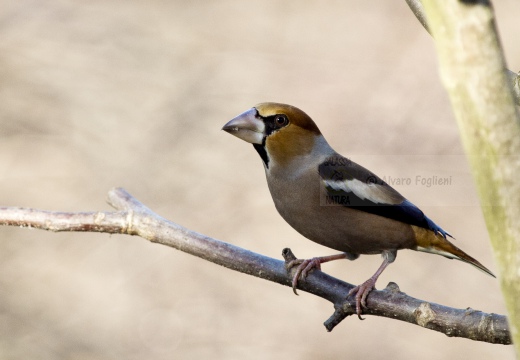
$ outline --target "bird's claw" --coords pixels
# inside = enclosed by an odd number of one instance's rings
[[[360,320],[365,320],[361,316],[362,312],[362,308],[367,308],[366,300],[369,294],[375,287],[375,280],[371,278],[363,283],[355,287],[349,291],[348,296],[355,295],[356,305],[356,314]]]
[[[298,283],[298,279],[305,280],[310,271],[314,269],[321,270],[321,263],[319,258],[314,258],[310,259],[296,259],[291,261],[286,265],[286,269],[289,270],[293,267],[297,265],[298,266],[292,280],[292,287],[294,294],[298,295],[296,288]]]

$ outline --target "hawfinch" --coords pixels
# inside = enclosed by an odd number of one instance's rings
[[[417,250],[467,262],[490,275],[494,276],[487,268],[447,240],[451,235],[438,226],[417,207],[372,172],[335,152],[327,142],[314,122],[306,113],[293,106],[276,103],[262,103],[230,120],[222,129],[227,132],[253,145],[263,162],[269,189],[278,212],[294,229],[307,238],[322,245],[343,252],[339,254],[305,260],[296,260],[287,267],[298,265],[292,284],[294,292],[298,281],[305,278],[309,271],[325,262],[338,259],[356,259],[362,254],[382,254],[383,262],[373,276],[350,291],[349,295],[355,295],[357,316],[361,316],[362,306],[366,308],[366,298],[375,285],[377,279],[387,266],[394,261],[398,250],[405,249]]]

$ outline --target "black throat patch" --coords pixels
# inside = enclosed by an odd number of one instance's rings
[[[269,168],[269,158],[266,150],[265,147],[266,138],[264,137],[262,144],[253,144],[254,147],[260,156],[264,164],[267,169]]]

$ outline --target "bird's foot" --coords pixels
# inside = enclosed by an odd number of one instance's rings
[[[365,319],[361,317],[362,311],[362,307],[365,308],[367,307],[366,302],[367,297],[371,291],[375,289],[375,284],[377,279],[371,278],[349,291],[348,296],[355,295],[356,305],[356,314],[361,321]]]
[[[293,292],[298,295],[296,289],[299,279],[304,280],[307,276],[311,270],[316,269],[321,270],[321,265],[322,259],[318,257],[310,259],[298,259],[290,261],[286,266],[286,269],[289,270],[295,266],[298,265],[296,269],[295,275],[293,276],[292,283]]]

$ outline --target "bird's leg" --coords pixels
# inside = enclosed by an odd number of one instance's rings
[[[291,270],[290,269],[298,264],[295,274],[293,278],[292,283],[293,292],[298,295],[296,290],[297,284],[299,279],[304,280],[307,276],[310,271],[314,269],[321,270],[321,264],[327,262],[335,260],[343,259],[347,259],[354,260],[359,256],[354,254],[348,253],[342,253],[340,254],[331,255],[329,256],[317,257],[309,259],[296,259],[289,262],[286,266],[287,270]]]
[[[364,320],[361,316],[362,311],[362,307],[366,307],[366,300],[368,295],[375,287],[376,282],[378,278],[385,269],[390,264],[395,260],[397,253],[396,251],[384,251],[382,254],[383,258],[383,262],[374,275],[369,278],[368,280],[349,291],[349,296],[355,294],[356,306],[356,312],[359,319]]]

